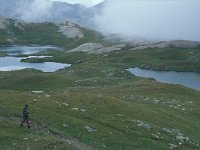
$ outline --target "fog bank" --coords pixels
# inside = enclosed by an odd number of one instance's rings
[[[200,1],[198,0],[159,0],[108,0],[105,5],[100,15],[96,16],[95,19],[96,24],[101,31],[108,33],[114,33],[121,34],[127,36],[141,37],[146,39],[157,40],[174,40],[179,39],[200,41],[200,22],[199,18],[200,14]]]
[[[18,3],[18,7],[16,9],[16,13],[19,14],[19,18],[26,21],[41,21],[45,19],[43,18],[47,18],[50,17],[51,13],[50,15],[50,9],[52,8],[52,4],[53,4],[51,1],[47,0],[32,0],[30,1],[26,1],[28,2],[23,1],[20,3]]]

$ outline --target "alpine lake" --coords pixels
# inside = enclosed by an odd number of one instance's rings
[[[72,66],[69,64],[59,63],[51,62],[35,63],[31,63],[23,62],[20,60],[27,59],[32,58],[32,59],[36,58],[40,58],[53,57],[51,56],[29,56],[31,55],[40,52],[52,49],[59,49],[59,48],[52,46],[14,46],[10,47],[0,47],[0,51],[2,51],[6,53],[7,55],[4,57],[0,57],[0,71],[12,71],[26,69],[33,69],[40,70],[44,72],[54,72],[64,68]],[[22,55],[30,55],[26,57],[19,57]]]

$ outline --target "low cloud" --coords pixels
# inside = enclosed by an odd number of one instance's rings
[[[35,0],[31,1],[21,1],[21,2],[19,1],[17,5],[18,5],[16,9],[16,13],[19,14],[19,18],[26,21],[41,21],[45,19],[43,18],[47,18],[51,16],[49,15],[51,15],[49,11],[52,7],[52,2],[48,0]]]
[[[163,1],[155,0],[108,0],[101,13],[101,14],[95,17],[95,21],[97,25],[100,30],[106,33],[115,33],[127,36],[140,37],[147,39],[156,40],[174,40],[179,39],[200,41],[200,22],[199,18],[200,12],[200,0],[167,0]]]

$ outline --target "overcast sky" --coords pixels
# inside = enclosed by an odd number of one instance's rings
[[[112,33],[116,33],[125,35],[130,36],[134,36],[143,37],[148,39],[171,40],[182,39],[191,40],[195,40],[200,41],[200,0],[109,0],[103,10],[102,14],[96,17],[96,22],[100,29],[105,32]]]
[[[173,40],[180,39],[189,40],[200,41],[200,0],[107,0],[100,14],[90,19],[95,22],[99,30],[105,33],[115,33],[131,37],[139,37],[147,39],[158,40]],[[22,13],[21,19],[28,20],[38,20],[38,18],[50,15],[49,11],[52,6],[52,2],[48,0],[34,0],[31,6],[28,7],[23,5],[17,11]],[[90,6],[97,4],[104,0],[56,0],[59,1],[64,1],[70,3],[78,3]]]
[[[54,1],[60,1],[67,2],[72,4],[76,4],[77,3],[82,4],[86,6],[90,7],[99,3],[103,2],[105,0],[51,0]]]

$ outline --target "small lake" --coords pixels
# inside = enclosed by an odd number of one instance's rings
[[[12,71],[26,69],[30,68],[40,70],[44,72],[54,72],[64,68],[72,66],[70,64],[58,63],[53,62],[35,63],[29,63],[21,62],[21,59],[25,59],[30,58],[34,59],[35,58],[40,58],[53,57],[51,56],[37,56],[19,57],[14,57],[20,54],[33,54],[38,52],[45,51],[49,49],[58,49],[58,48],[50,46],[39,46],[35,47],[21,46],[17,46],[13,47],[0,47],[0,51],[6,51],[9,56],[7,57],[0,57],[0,71]]]
[[[179,84],[196,90],[200,91],[200,75],[199,73],[185,72],[166,71],[154,71],[145,69],[135,68],[129,68],[128,71],[129,71],[136,76],[144,77],[148,77],[156,79],[156,80],[164,83]]]
[[[45,51],[49,49],[55,49],[60,50],[60,48],[53,46],[13,46],[9,47],[0,47],[0,51],[5,51],[8,55],[13,56],[23,54],[29,54],[27,55],[37,53],[43,51]]]

